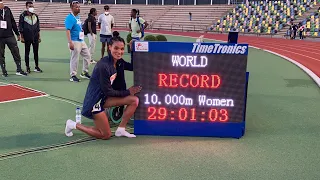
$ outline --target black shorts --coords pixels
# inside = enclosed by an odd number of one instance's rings
[[[89,107],[84,106],[83,108],[82,115],[90,119],[93,119],[93,115],[96,114],[98,114],[105,111],[105,108],[103,107],[106,101],[106,99],[100,99],[97,103],[90,107]]]
[[[109,44],[110,41],[112,37],[112,35],[106,35],[100,34],[100,42]]]

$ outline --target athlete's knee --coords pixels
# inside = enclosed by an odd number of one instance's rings
[[[130,105],[138,106],[139,102],[139,98],[136,96],[130,96]]]
[[[110,139],[111,137],[111,133],[104,133],[101,138],[101,139],[106,140]]]
[[[112,131],[100,131],[101,133],[101,137],[100,138],[104,140],[106,140],[110,139],[112,135],[111,132]]]

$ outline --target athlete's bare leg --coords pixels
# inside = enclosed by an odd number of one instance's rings
[[[111,132],[109,123],[105,112],[101,112],[93,115],[94,123],[95,123],[95,127],[89,127],[81,124],[77,124],[73,121],[72,120],[68,120],[66,124],[65,134],[68,136],[72,136],[73,135],[72,131],[73,129],[77,129],[91,136],[95,137],[99,139],[109,139],[111,136]],[[127,105],[127,106],[124,111],[122,121],[119,127],[116,132],[116,136],[118,136],[135,137],[136,136],[125,131],[125,128],[128,122],[133,115],[138,105],[139,101],[137,97],[135,96],[129,96],[122,98],[112,97],[107,99],[104,105],[104,108],[107,108],[117,106]]]
[[[117,130],[116,129],[115,136],[119,137],[122,136],[123,136],[131,138],[136,137],[134,134],[131,134],[125,130],[126,126],[130,119],[133,115],[139,103],[139,99],[135,96],[129,95],[131,96],[129,96],[122,98],[114,97],[110,98],[105,102],[104,107],[105,108],[107,108],[117,106],[127,105],[124,111],[122,118],[122,120]]]
[[[120,127],[126,127],[126,126],[130,119],[133,115],[139,103],[139,99],[135,96],[129,95],[131,96],[129,96],[122,98],[114,97],[108,98],[104,105],[104,108],[108,108],[118,106],[127,105],[127,106],[124,111],[122,118],[122,120],[119,126]]]
[[[101,52],[101,60],[104,56],[104,55],[106,47],[106,42],[104,42],[102,43]]]
[[[97,114],[95,114],[93,115],[95,126],[96,127],[88,127],[81,124],[77,124],[75,128],[91,136],[95,137],[99,139],[105,139],[105,140],[110,138],[112,134],[111,133],[109,122],[105,112],[101,112]]]

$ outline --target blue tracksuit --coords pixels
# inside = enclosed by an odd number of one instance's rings
[[[82,115],[88,118],[93,119],[93,115],[104,111],[105,109],[103,107],[105,102],[108,97],[124,97],[130,95],[129,90],[126,90],[125,83],[124,74],[124,70],[133,70],[132,64],[127,62],[122,59],[118,60],[116,64],[116,68],[114,67],[112,58],[106,56],[97,63],[92,73],[83,104]]]

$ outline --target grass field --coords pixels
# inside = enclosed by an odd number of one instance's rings
[[[65,121],[70,118],[75,119],[75,105],[81,105],[88,83],[88,79],[78,83],[69,83],[69,51],[67,47],[66,37],[64,31],[43,31],[40,49],[40,66],[45,73],[33,73],[26,77],[15,76],[15,67],[10,52],[6,49],[6,60],[9,77],[0,79],[1,83],[15,83],[45,92],[50,96],[0,104],[0,155],[1,179],[67,179],[74,180],[94,178],[117,179],[234,179],[320,179],[319,170],[320,157],[319,153],[320,145],[319,117],[320,97],[319,87],[303,72],[295,66],[279,57],[260,50],[250,49],[248,59],[248,70],[251,74],[249,83],[246,125],[246,135],[240,139],[230,139],[187,137],[169,137],[139,136],[135,139],[113,138],[108,141],[91,141],[73,146],[11,158],[1,158],[1,155],[37,147],[69,142],[75,140],[86,138],[86,134],[74,130],[74,136],[70,138],[64,136]],[[167,36],[169,41],[195,41],[190,38]],[[126,77],[129,86],[133,83],[132,73],[127,72]],[[100,44],[98,43],[95,59],[100,57]],[[22,57],[24,56],[23,45],[19,44]],[[85,119],[83,123],[93,125],[92,121]],[[34,65],[31,53],[31,63],[33,69]],[[121,33],[121,37],[126,37],[126,33]],[[79,67],[83,66],[81,58]],[[129,59],[126,53],[125,60]]]

